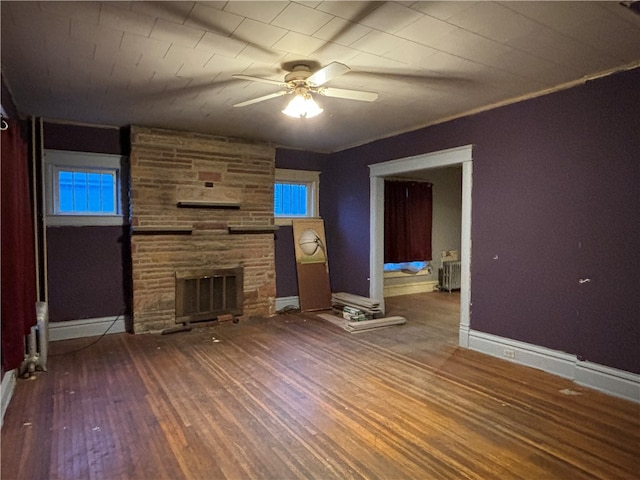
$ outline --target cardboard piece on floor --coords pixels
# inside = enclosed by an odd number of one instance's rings
[[[301,311],[327,310],[331,308],[331,294],[324,227],[323,221],[318,219],[311,220],[296,220],[292,221],[294,246],[296,255],[296,262],[298,281],[298,292]]]

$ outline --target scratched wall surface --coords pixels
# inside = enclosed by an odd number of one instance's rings
[[[640,122],[640,68],[588,82],[584,85],[369,144],[331,155],[322,174],[321,209],[331,250],[330,265],[332,288],[364,294],[368,293],[369,164],[473,143],[472,242],[471,278],[472,288],[471,328],[477,330],[577,355],[581,359],[640,374],[640,355],[636,346],[640,335],[638,288],[640,284],[640,194],[640,144],[636,130]]]
[[[636,347],[640,335],[638,289],[640,282],[640,235],[638,182],[640,178],[640,146],[634,131],[640,120],[639,99],[636,87],[640,74],[637,70],[591,82],[583,86],[508,107],[486,115],[485,131],[491,126],[493,131],[477,137],[480,145],[474,167],[472,278],[472,328],[575,354],[581,359],[640,373],[640,355]]]

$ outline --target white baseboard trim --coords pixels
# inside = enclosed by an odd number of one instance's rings
[[[482,332],[469,330],[469,348],[476,351],[526,366],[539,369],[558,376],[572,380],[578,384],[601,391],[608,394],[635,402],[640,404],[640,375],[609,367],[589,362],[579,361],[575,355]]]
[[[562,352],[514,340],[477,331],[469,330],[469,348],[484,353],[516,363],[535,368],[569,379],[575,378],[575,364],[577,360],[575,356]]]
[[[125,319],[121,314],[117,316],[66,321],[60,322],[49,322],[49,341],[56,341],[86,337],[99,336],[104,334],[108,329],[108,334],[119,333],[126,332]]]
[[[593,388],[618,397],[631,400],[640,404],[640,375],[585,361],[577,362],[576,369],[576,376],[574,380],[578,384]]]
[[[5,372],[5,373],[2,379],[1,386],[1,408],[0,427],[2,426],[5,413],[8,406],[11,400],[16,384],[16,369]]]
[[[288,297],[277,297],[275,301],[275,305],[276,311],[279,311],[286,307],[290,307],[299,308],[299,296],[290,296]]]

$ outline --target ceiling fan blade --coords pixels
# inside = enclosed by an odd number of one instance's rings
[[[281,96],[291,93],[291,92],[285,90],[277,92],[252,99],[232,105],[235,107],[242,107],[257,103]]]
[[[374,1],[372,2],[351,2],[352,13],[342,17],[346,21],[330,38],[326,40],[325,44],[315,51],[319,52],[336,43],[341,44],[345,44],[339,40],[370,15],[385,2]]]
[[[317,90],[319,94],[329,97],[341,98],[346,99],[362,101],[371,102],[375,101],[378,97],[378,93],[372,92],[363,91],[351,90],[336,88],[321,88]]]
[[[149,102],[168,101],[179,101],[203,95],[208,95],[227,86],[238,83],[231,78],[216,81],[209,78],[194,78],[185,85],[186,79],[173,77],[165,82],[166,87],[152,90],[142,84],[136,88],[131,87],[126,90],[130,91],[134,91],[142,98]]]
[[[431,86],[440,85],[444,87],[457,86],[462,86],[471,85],[475,83],[471,78],[463,77],[454,75],[450,75],[445,72],[439,73],[426,72],[404,73],[393,72],[371,71],[358,69],[350,72],[349,76],[354,78],[387,80],[403,82],[409,85],[424,87],[425,83]]]
[[[246,46],[248,44],[254,48],[272,57],[277,54],[272,50],[263,46],[253,43],[246,38],[235,33],[234,29],[230,29],[223,26],[222,22],[218,23],[212,22],[210,18],[215,17],[218,10],[216,7],[211,7],[204,5],[199,5],[193,6],[193,2],[183,4],[181,2],[158,1],[160,2],[148,2],[147,9],[156,9],[160,11],[159,17],[169,20],[175,23],[191,26],[219,35],[226,37],[234,41],[241,42]]]
[[[333,79],[350,71],[350,68],[345,65],[338,62],[332,62],[326,66],[321,69],[317,71],[307,78],[308,83],[313,86],[320,86]]]
[[[257,82],[270,84],[275,85],[282,87],[287,87],[288,85],[287,83],[280,81],[245,75],[239,74],[234,74],[233,77],[239,79]]]

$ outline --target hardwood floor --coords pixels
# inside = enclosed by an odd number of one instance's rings
[[[389,298],[387,314],[406,316],[407,324],[351,334],[312,314],[292,314],[203,327],[169,336],[113,334],[82,350],[93,338],[52,343],[49,372],[37,374],[36,380],[20,380],[2,426],[2,479],[351,479],[631,479],[640,477],[640,405],[580,387],[570,381],[456,347],[458,331],[457,295],[435,293]]]

